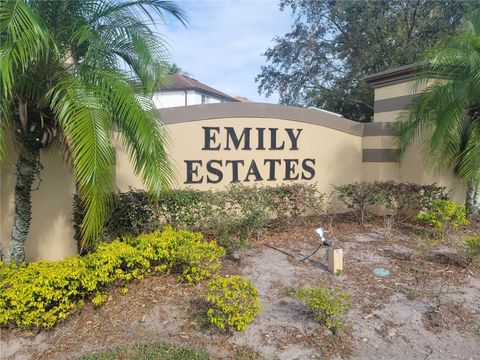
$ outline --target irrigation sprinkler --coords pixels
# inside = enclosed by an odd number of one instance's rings
[[[319,249],[323,246],[327,247],[326,256],[326,260],[328,267],[328,269],[331,273],[336,274],[343,271],[343,249],[333,247],[331,241],[325,239],[325,232],[323,228],[318,228],[314,230],[314,234],[318,236],[320,240],[320,243],[313,253],[301,259],[298,259],[292,254],[283,250],[268,244],[264,245],[289,256],[299,261],[304,261],[308,259],[318,252]]]

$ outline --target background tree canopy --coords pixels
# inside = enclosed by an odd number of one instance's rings
[[[370,121],[373,114],[373,90],[362,80],[364,76],[391,68],[416,62],[421,57],[423,52],[444,36],[455,32],[465,15],[480,7],[479,1],[424,0],[384,0],[374,1],[352,0],[281,0],[280,9],[291,8],[294,20],[291,32],[274,39],[275,46],[266,50],[267,65],[263,66],[256,80],[259,84],[259,92],[268,96],[277,90],[280,95],[280,104],[314,106],[339,113],[350,119],[363,122]]]

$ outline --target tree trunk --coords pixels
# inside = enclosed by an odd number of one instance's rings
[[[471,216],[480,215],[480,182],[476,180],[470,180],[467,186],[466,203],[467,213]]]
[[[29,149],[22,144],[16,168],[15,205],[14,222],[8,250],[7,261],[12,261],[18,264],[19,263],[25,262],[25,244],[29,231],[31,220],[31,195],[33,183],[41,168],[40,162],[39,149]]]

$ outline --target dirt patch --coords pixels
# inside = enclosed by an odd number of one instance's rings
[[[89,305],[50,331],[34,332],[4,329],[1,335],[1,359],[69,359],[125,343],[159,341],[205,349],[215,359],[310,359],[333,358],[370,359],[480,359],[480,268],[468,267],[456,258],[452,246],[444,245],[423,249],[409,227],[394,231],[386,238],[379,223],[368,224],[364,229],[351,221],[345,220],[328,229],[327,238],[344,248],[345,272],[341,277],[327,273],[324,258],[326,249],[321,249],[305,262],[298,260],[314,252],[319,242],[312,231],[323,223],[305,221],[283,227],[282,232],[272,231],[264,235],[244,254],[241,261],[224,260],[222,274],[241,274],[253,281],[259,290],[263,310],[244,332],[229,334],[208,326],[205,315],[205,304],[201,300],[205,285],[193,287],[178,283],[174,276],[151,276],[130,285],[129,292],[124,295],[118,290],[112,291],[106,303],[98,309]],[[294,295],[295,290],[307,285],[319,285],[339,288],[350,295],[354,307],[346,313],[346,330],[340,335],[334,336],[322,326],[314,321],[308,311]],[[390,275],[381,279],[372,272],[375,267],[384,267],[390,271]],[[466,228],[465,233],[471,233],[479,229]],[[269,244],[282,251],[265,246]]]

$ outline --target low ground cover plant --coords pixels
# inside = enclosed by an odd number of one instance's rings
[[[308,287],[304,289],[297,291],[297,297],[305,303],[309,310],[313,313],[315,320],[326,326],[334,335],[343,329],[344,323],[342,319],[345,312],[350,307],[349,296],[345,293],[336,288],[332,289],[324,287]]]
[[[204,242],[201,234],[196,234],[186,230],[175,231],[169,226],[165,230],[126,239],[125,241],[116,240],[110,243],[101,243],[94,252],[82,257],[71,257],[61,261],[47,261],[33,262],[27,265],[0,264],[0,325],[14,325],[22,327],[39,327],[48,328],[53,326],[60,320],[65,318],[76,309],[81,308],[86,300],[92,300],[95,305],[100,305],[107,297],[108,290],[113,286],[126,286],[131,280],[141,278],[153,271],[179,274],[180,279],[193,284],[209,276],[221,266],[220,258],[225,255],[225,250],[213,242]]]
[[[223,277],[217,275],[207,284],[208,290],[206,299],[209,304],[209,308],[207,312],[209,322],[221,329],[234,329],[238,331],[246,329],[249,323],[253,321],[260,311],[261,307],[257,290],[252,282],[238,275]]]
[[[108,350],[99,353],[82,356],[77,360],[116,360],[120,359],[137,360],[206,360],[210,359],[207,353],[202,350],[181,347],[162,342],[155,342],[153,343],[124,345]]]

